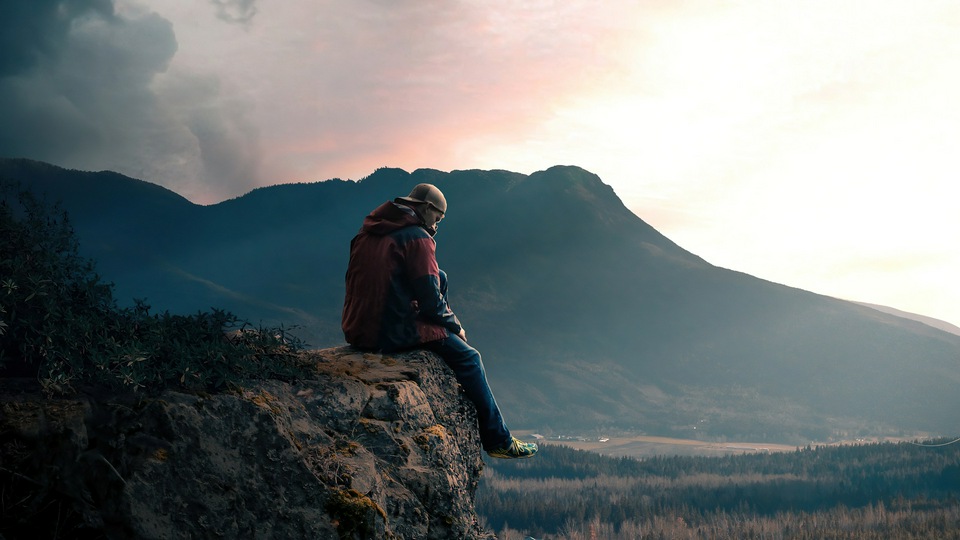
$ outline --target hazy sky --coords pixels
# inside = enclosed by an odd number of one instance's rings
[[[960,324],[960,212],[955,189],[960,135],[960,1],[921,1],[655,1],[251,0],[0,0],[0,156],[33,158],[72,168],[116,171],[166,186],[198,203],[214,203],[262,185],[333,178],[360,179],[380,167],[452,169],[506,169],[528,174],[557,164],[578,165],[601,176],[635,213],[685,248],[715,264],[823,294],[888,305]]]

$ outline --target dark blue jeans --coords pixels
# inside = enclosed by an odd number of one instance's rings
[[[501,413],[486,379],[485,372],[479,352],[465,342],[458,336],[451,334],[448,338],[425,343],[423,347],[439,355],[454,372],[457,380],[468,398],[476,406],[481,441],[484,449],[489,451],[503,446],[510,440],[511,435],[502,418]]]

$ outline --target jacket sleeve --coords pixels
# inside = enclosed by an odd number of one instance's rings
[[[426,321],[443,327],[453,334],[458,334],[462,327],[457,317],[447,303],[445,295],[441,292],[440,273],[435,254],[435,243],[432,238],[426,237],[409,243],[406,259],[407,274],[410,278],[414,297],[418,304],[420,318]]]

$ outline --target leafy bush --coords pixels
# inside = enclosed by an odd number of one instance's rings
[[[192,315],[150,314],[150,307],[138,299],[133,307],[119,308],[113,297],[113,287],[97,276],[93,262],[80,256],[77,239],[66,214],[56,205],[49,207],[30,193],[8,184],[0,184],[0,373],[9,376],[36,375],[46,390],[60,393],[74,390],[79,383],[149,391],[171,386],[193,389],[218,390],[247,378],[294,377],[298,371],[298,353],[303,344],[284,329],[253,329],[230,313],[217,309]]]

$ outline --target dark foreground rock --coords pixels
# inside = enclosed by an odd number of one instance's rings
[[[317,539],[362,538],[461,539],[488,538],[477,522],[473,499],[483,464],[472,406],[461,395],[451,372],[435,357],[423,351],[386,357],[339,348],[306,353],[317,363],[316,375],[300,382],[258,381],[229,393],[210,395],[167,391],[157,396],[91,397],[51,399],[12,380],[0,381],[0,538],[306,538]]]

